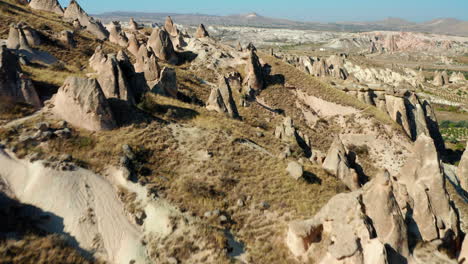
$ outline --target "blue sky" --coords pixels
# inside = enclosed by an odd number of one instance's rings
[[[390,17],[397,17],[419,22],[439,18],[452,17],[468,21],[468,0],[340,0],[223,0],[181,0],[165,1],[143,0],[77,0],[87,12],[95,14],[110,11],[132,11],[186,13],[197,13],[217,15],[225,15],[255,12],[261,15],[295,20],[328,22],[339,21],[367,21],[378,20]],[[67,6],[70,0],[59,0],[63,6]]]

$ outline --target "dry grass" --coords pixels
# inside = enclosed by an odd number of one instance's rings
[[[79,264],[104,263],[97,261],[89,261],[82,257],[74,248],[70,246],[61,238],[57,235],[50,235],[43,237],[34,235],[30,235],[18,241],[12,240],[8,240],[2,243],[0,241],[0,263],[3,264],[11,263],[34,264]]]

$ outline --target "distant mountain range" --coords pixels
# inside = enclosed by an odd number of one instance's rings
[[[445,18],[437,19],[421,23],[416,23],[398,18],[388,18],[384,20],[371,22],[337,22],[333,23],[303,22],[275,18],[265,17],[255,13],[242,14],[238,15],[220,16],[200,14],[155,13],[135,12],[109,12],[93,16],[101,20],[106,23],[116,20],[121,21],[127,21],[132,17],[140,22],[149,23],[164,23],[166,16],[171,16],[176,23],[186,25],[197,25],[201,23],[208,25],[227,26],[245,26],[275,28],[300,29],[327,31],[339,31],[354,32],[382,30],[391,31],[403,31],[422,32],[464,36],[468,36],[468,21],[464,21],[451,18]]]

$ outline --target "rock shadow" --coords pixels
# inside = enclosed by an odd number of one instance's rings
[[[179,60],[177,65],[182,65],[186,63],[189,63],[196,59],[198,56],[199,55],[190,51],[184,51],[182,52],[177,52],[177,53]]]
[[[322,180],[319,178],[313,173],[306,171],[305,171],[303,175],[304,180],[308,183],[311,184],[316,184],[320,185],[322,184]]]
[[[64,219],[54,213],[45,211],[40,208],[28,204],[24,204],[7,196],[4,192],[0,192],[0,239],[3,238],[19,240],[31,234],[35,234],[39,236],[44,237],[50,234],[60,234],[70,246],[74,247],[82,256],[90,260],[94,260],[93,253],[84,249],[79,246],[79,242],[72,236],[68,233],[64,231]]]
[[[120,99],[114,98],[110,98],[106,101],[108,101],[112,110],[116,122],[119,127],[126,126],[133,124],[148,123],[155,120],[163,121],[158,119],[143,111],[129,104],[125,101]]]

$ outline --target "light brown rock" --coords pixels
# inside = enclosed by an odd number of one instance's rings
[[[156,56],[161,60],[173,64],[178,64],[178,59],[177,55],[175,52],[173,44],[171,40],[170,36],[164,29],[154,28],[152,33],[148,41],[148,46],[151,47]]]
[[[239,113],[238,113],[236,104],[232,95],[232,91],[228,81],[224,76],[220,78],[218,86],[212,88],[210,96],[206,104],[206,108],[210,111],[215,111],[219,113],[223,113],[227,115],[232,118],[239,118]]]
[[[206,29],[204,25],[202,24],[200,24],[196,31],[195,36],[197,38],[204,38],[209,37],[209,34]]]
[[[359,178],[355,170],[351,168],[351,164],[349,159],[347,150],[340,139],[336,138],[332,144],[329,150],[326,158],[323,164],[323,168],[330,174],[336,177],[342,181],[350,190],[356,190],[360,188]]]
[[[116,124],[110,107],[97,81],[93,79],[82,78],[78,77],[68,77],[65,81],[64,85],[60,87],[56,95],[52,98],[51,103],[53,107],[52,111],[66,121],[78,127],[93,131],[108,130],[116,128]]]
[[[63,15],[65,13],[64,12],[60,4],[57,0],[31,0],[29,4],[29,6],[33,9],[38,10],[51,12],[55,13],[59,15]]]
[[[397,183],[405,185],[408,195],[413,200],[411,220],[414,224],[409,226],[409,231],[416,237],[421,236],[423,241],[429,241],[444,238],[447,233],[453,232],[455,238],[459,236],[458,221],[458,217],[450,203],[450,199],[445,186],[445,181],[442,167],[433,140],[428,136],[424,135],[420,135],[415,143],[412,156],[409,157],[407,163],[401,170],[397,178]]]
[[[120,45],[122,47],[127,47],[128,45],[128,39],[121,29],[121,26],[119,22],[117,21],[112,21],[108,27],[109,35],[109,41],[116,44]]]
[[[245,80],[246,87],[248,92],[251,90],[255,92],[258,92],[264,88],[264,79],[263,68],[257,55],[255,51],[251,49],[249,57],[246,67],[247,76]]]
[[[99,84],[106,98],[114,98],[123,100],[131,104],[135,104],[135,100],[131,89],[128,83],[127,78],[124,74],[115,55],[111,54],[104,55],[101,47],[98,47],[93,55],[90,59],[90,66],[96,73]]]
[[[84,27],[91,33],[101,40],[109,39],[109,33],[100,21],[96,21],[85,12],[77,2],[76,0],[71,0],[69,5],[65,10],[64,15],[64,19],[71,22],[78,20],[80,24]]]
[[[15,103],[18,102],[27,103],[37,108],[41,108],[42,104],[36,91],[30,79],[26,75],[22,74],[20,65],[19,64],[17,56],[10,51],[4,46],[0,46],[0,98],[5,104],[11,102]]]
[[[14,24],[10,25],[9,35],[6,44],[9,49],[22,50],[29,51],[27,52],[32,52],[32,49],[28,41],[24,32],[21,24],[19,25]]]
[[[460,161],[458,166],[458,170],[457,175],[459,179],[461,187],[466,191],[468,191],[468,146],[466,150],[465,150],[463,155]]]

